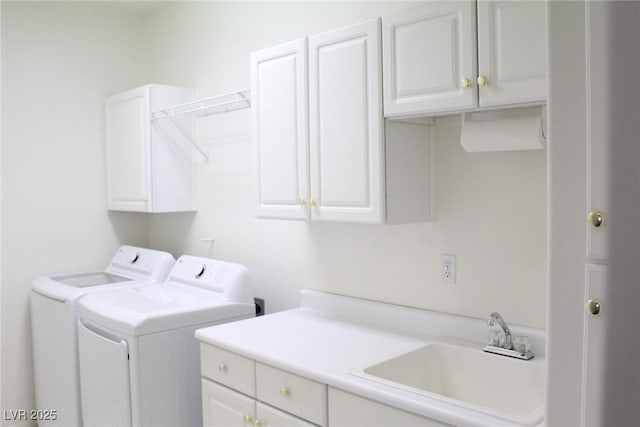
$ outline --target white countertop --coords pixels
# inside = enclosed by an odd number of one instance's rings
[[[311,291],[303,291],[301,308],[245,320],[214,326],[196,331],[196,339],[217,346],[255,360],[299,375],[379,402],[442,422],[458,425],[515,425],[513,422],[433,398],[367,379],[351,373],[357,369],[423,346],[435,337],[417,332],[415,325],[403,331],[397,319],[402,320],[401,310],[416,310]],[[451,336],[464,339],[470,338],[455,333],[460,326],[448,327],[446,320],[450,316],[435,314],[431,320],[438,319],[442,322],[440,336]],[[371,312],[361,307],[349,307],[350,302],[367,305]],[[354,315],[350,308],[360,308],[359,315]],[[369,318],[376,312],[378,323]],[[544,358],[537,357],[536,363],[544,363]],[[465,322],[477,322],[477,320],[463,318]],[[540,417],[536,417],[534,425],[540,423]],[[387,317],[397,310],[397,316]],[[484,345],[478,341],[479,349]],[[386,317],[382,324],[378,322]]]

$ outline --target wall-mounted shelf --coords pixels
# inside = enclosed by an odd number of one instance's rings
[[[200,117],[230,112],[251,107],[251,89],[244,90],[220,95],[214,97],[206,98],[185,103],[152,112],[152,121],[167,118],[172,122],[185,139],[189,141],[192,145],[203,157],[207,162],[209,158],[207,154],[188,134],[177,121],[176,117],[187,114]]]
[[[244,90],[193,101],[188,103],[181,104],[153,112],[152,116],[154,120],[164,118],[169,118],[184,114],[189,114],[197,116],[206,116],[229,112],[251,107],[251,92],[249,88]]]

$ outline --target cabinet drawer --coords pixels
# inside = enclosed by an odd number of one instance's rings
[[[206,344],[201,344],[201,371],[203,376],[225,385],[250,396],[255,397],[255,363],[253,360],[243,357],[231,352]]]
[[[329,392],[329,401],[330,407],[329,422],[331,426],[372,427],[402,426],[405,427],[447,427],[448,425],[426,418],[413,414],[336,389],[330,387]]]
[[[256,363],[256,391],[257,399],[322,426],[326,426],[327,410],[327,393],[325,385],[262,364]]]

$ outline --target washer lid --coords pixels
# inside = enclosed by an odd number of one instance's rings
[[[87,295],[79,301],[79,313],[83,322],[94,324],[130,336],[136,336],[202,324],[209,324],[247,317],[255,313],[255,306],[252,304],[227,301],[217,293],[192,286],[168,281],[163,284],[148,284],[129,287]]]
[[[99,289],[92,287],[116,286],[134,284],[133,280],[142,281],[159,282],[165,280],[175,262],[173,256],[166,252],[124,245],[119,248],[114,255],[108,267],[102,271],[94,271],[59,275],[37,278],[32,284],[32,290],[39,294],[62,302],[72,299],[76,299],[88,292]]]
[[[91,286],[110,284],[121,282],[131,281],[132,279],[102,271],[97,271],[93,272],[81,273],[74,274],[55,276],[50,277],[50,279],[68,286],[81,288]]]

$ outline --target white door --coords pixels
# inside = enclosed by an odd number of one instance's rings
[[[147,211],[149,207],[150,187],[149,143],[150,139],[150,132],[149,111],[150,107],[149,86],[145,86],[108,98],[106,102],[106,146],[108,193],[108,209],[114,210],[137,211]]]
[[[590,80],[587,92],[588,99],[587,110],[587,181],[587,196],[586,211],[587,219],[585,225],[587,232],[587,259],[591,262],[606,262],[608,258],[608,240],[610,216],[610,203],[609,196],[611,185],[609,169],[609,139],[607,132],[609,109],[612,104],[607,85],[603,83],[608,79],[610,65],[607,59],[609,50],[608,41],[600,32],[607,27],[607,19],[606,6],[603,2],[591,2],[587,4],[590,33],[588,37],[589,52],[588,61],[588,75]]]
[[[607,60],[609,51],[608,38],[603,35],[608,27],[607,5],[600,2],[590,2],[586,5],[587,33],[587,97],[586,122],[587,126],[586,151],[586,207],[588,211],[586,224],[586,264],[584,301],[586,301],[584,318],[582,419],[580,425],[598,427],[605,419],[603,394],[606,373],[608,332],[611,328],[611,308],[608,298],[608,242],[610,215],[610,207],[609,194],[611,190],[610,184],[609,153],[609,109],[612,105],[608,87],[602,83],[607,81],[609,64]]]
[[[118,427],[124,427],[131,426],[131,411],[128,346],[126,341],[102,335],[89,329],[80,322],[78,326],[82,413],[83,425],[87,427],[103,427],[107,426]]]
[[[251,54],[251,74],[253,105],[253,135],[257,165],[257,216],[269,218],[308,219],[308,203],[309,183],[308,170],[307,79],[306,39],[300,39]]]
[[[380,21],[378,19],[309,38],[309,114],[310,136],[311,208],[312,219],[332,221],[384,223],[383,195],[384,171],[383,165],[384,139],[382,112],[382,99],[380,51]]]
[[[606,311],[607,301],[607,267],[599,265],[587,265],[585,276],[585,298],[586,304],[584,318],[584,338],[583,387],[582,406],[583,410],[581,424],[583,426],[600,426],[603,420],[603,397],[601,392],[605,377],[606,348],[607,331],[608,327]]]
[[[478,81],[480,106],[488,106],[523,103],[542,102],[546,99],[546,59],[547,55],[546,40],[546,2],[542,0],[515,1],[511,0],[478,0]]]
[[[202,383],[203,427],[209,427],[248,426],[253,426],[255,421],[255,401],[248,397],[206,379],[202,379]]]
[[[476,1],[443,1],[429,2],[423,6],[409,9],[397,15],[383,18],[384,78],[384,105],[386,117],[403,115],[466,109],[477,106],[476,73]]]

